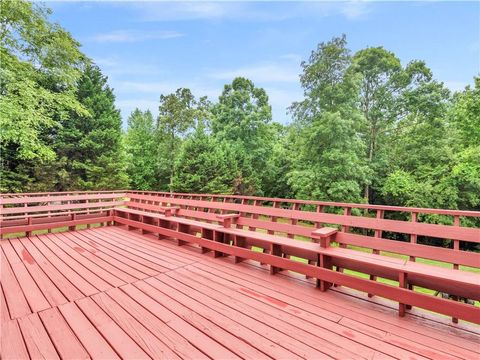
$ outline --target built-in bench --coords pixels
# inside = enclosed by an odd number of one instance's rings
[[[3,195],[0,199],[0,235],[11,233],[20,233],[25,232],[27,236],[31,235],[32,231],[37,230],[50,230],[54,228],[60,228],[64,227],[73,230],[79,225],[89,225],[99,223],[107,223],[113,220],[111,212],[113,208],[123,205],[126,194],[123,192],[99,192],[97,193],[64,193],[48,195],[44,194],[33,194],[29,196],[15,195],[17,194]]]
[[[198,244],[204,252],[212,250],[215,257],[233,255],[236,263],[248,259],[257,260],[270,265],[270,272],[274,274],[283,269],[296,271],[317,278],[317,285],[325,292],[333,283],[350,287],[399,301],[399,312],[402,317],[407,307],[412,305],[440,312],[475,322],[480,322],[480,311],[478,307],[434,297],[411,291],[413,285],[424,287],[471,299],[480,300],[480,283],[477,276],[473,273],[423,264],[373,253],[368,253],[330,245],[330,241],[335,241],[339,233],[337,229],[329,227],[309,228],[310,236],[319,243],[295,240],[287,237],[253,231],[237,227],[242,218],[239,213],[218,214],[199,212],[204,214],[187,213],[191,218],[193,214],[215,223],[183,218],[182,214],[183,210],[175,208],[175,214],[168,210],[169,206],[165,206],[156,213],[127,208],[114,209],[114,221],[123,224],[177,239],[177,244],[192,243]],[[400,289],[374,281],[355,278],[357,282],[352,281],[352,276],[333,270],[334,269],[347,269],[398,281]],[[310,264],[303,264],[288,258],[293,256],[298,256],[310,261]],[[251,250],[252,245],[269,251],[261,254]],[[146,206],[151,209],[151,205]]]
[[[410,222],[382,218],[388,207],[375,208],[376,214],[351,214],[353,204],[340,204],[345,207],[343,214],[327,212],[319,204],[315,211],[296,202],[287,210],[279,200],[270,201],[271,206],[263,206],[261,200],[240,199],[217,201],[158,195],[114,192],[43,194],[5,194],[0,197],[0,233],[16,236],[23,231],[28,237],[32,231],[57,228],[75,230],[78,225],[119,223],[144,232],[158,234],[160,238],[173,238],[178,245],[195,244],[204,252],[212,252],[215,257],[230,255],[238,262],[248,259],[269,265],[272,273],[289,270],[317,279],[317,285],[324,291],[333,285],[340,285],[394,300],[400,303],[400,315],[404,313],[407,306],[415,306],[476,323],[480,322],[479,307],[420,293],[413,287],[418,286],[448,294],[455,299],[459,297],[480,300],[479,280],[476,274],[461,270],[461,265],[480,268],[480,253],[462,250],[461,243],[480,243],[480,229],[461,225],[461,220],[469,216],[480,216],[478,212],[439,210],[439,214],[453,217],[453,225],[446,225],[422,223],[417,216],[423,211],[435,215],[435,209],[401,209],[411,213]],[[426,236],[452,240],[453,250],[416,243],[419,236]],[[423,264],[414,261],[418,257],[450,263],[451,268]],[[410,237],[410,242],[383,239],[384,232],[391,234],[399,233]],[[395,286],[376,281],[377,277],[395,280],[400,286]],[[342,269],[353,270],[367,275],[367,279],[352,275]],[[391,253],[409,256],[400,258],[392,257]]]

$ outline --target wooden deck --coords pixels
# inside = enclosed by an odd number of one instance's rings
[[[448,318],[413,311],[404,318],[397,317],[395,302],[378,302],[356,293],[339,288],[322,293],[308,280],[290,273],[281,273],[271,277],[266,268],[251,261],[235,265],[229,257],[215,259],[188,246],[179,247],[169,240],[157,240],[153,235],[144,235],[115,226],[85,230],[1,240],[1,286],[0,290],[2,337],[1,359],[44,358],[48,359],[113,358],[213,358],[217,359],[236,358],[327,358],[476,359],[480,358],[480,328],[466,323],[452,324]]]

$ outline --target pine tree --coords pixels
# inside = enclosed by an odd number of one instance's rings
[[[155,160],[157,153],[157,149],[156,134],[153,116],[150,111],[143,112],[139,109],[135,109],[130,116],[128,120],[128,129],[125,136],[125,143],[128,156],[128,161],[127,172],[131,181],[131,187],[140,190],[154,190],[158,184],[156,175],[157,171],[157,164]]]
[[[211,193],[230,194],[235,193],[235,184],[238,177],[238,172],[234,149],[226,142],[219,141],[205,132],[203,126],[199,126],[183,143],[175,165],[176,169],[175,175],[172,179],[172,190],[178,192],[201,193]]]
[[[62,122],[62,126],[58,133],[55,146],[59,160],[65,163],[65,170],[69,176],[60,180],[57,186],[58,190],[69,189],[113,189],[124,188],[128,186],[128,178],[126,174],[126,161],[124,148],[122,142],[121,116],[119,110],[115,108],[115,98],[112,90],[107,84],[107,78],[103,76],[99,68],[93,65],[87,65],[79,81],[76,95],[78,100],[89,112],[89,116],[80,116],[74,113],[66,120]]]

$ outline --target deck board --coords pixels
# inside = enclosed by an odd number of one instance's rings
[[[37,313],[34,313],[17,320],[20,327],[30,357],[37,359],[60,359],[54,346]]]
[[[108,343],[82,312],[74,302],[73,302],[59,306],[59,310],[79,340],[92,358],[105,359],[120,359],[116,353]]]
[[[1,240],[1,265],[0,290],[2,334],[1,359],[36,358],[88,358],[107,359],[122,358],[139,359],[154,358],[217,359],[252,358],[258,359],[275,358],[327,358],[471,359],[480,357],[480,328],[469,324],[450,324],[435,316],[412,313],[400,319],[388,301],[379,301],[339,288],[323,293],[315,289],[311,281],[286,272],[270,276],[267,267],[250,261],[235,265],[230,258],[213,258],[190,246],[177,246],[174,242],[113,226],[71,232],[47,234],[18,239]]]

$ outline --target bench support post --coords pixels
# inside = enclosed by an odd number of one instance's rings
[[[234,238],[234,245],[238,247],[245,248],[246,246],[246,239],[243,237],[236,235]],[[246,259],[237,256],[234,256],[234,263],[239,263]]]
[[[317,229],[312,232],[312,238],[319,243],[321,248],[326,248],[330,247],[330,243],[335,237],[338,231],[338,229],[326,227],[322,227],[324,228]],[[331,258],[320,253],[317,257],[317,266],[328,269],[332,270]],[[316,282],[319,288],[323,291],[328,290],[332,285],[332,283],[326,282],[318,278]]]
[[[169,228],[169,222],[165,220],[159,219],[158,220],[158,226],[162,228]],[[165,239],[168,237],[164,235],[159,233],[158,235],[158,239],[160,240]]]
[[[177,223],[177,232],[185,233],[189,233],[190,229],[190,226],[188,225]],[[184,241],[179,239],[176,239],[176,244],[179,246],[185,245],[187,242]]]
[[[217,242],[224,243],[224,233],[218,232],[219,231],[214,231],[213,238],[213,240]],[[214,258],[223,257],[224,255],[225,254],[219,251],[215,250],[214,251]]]
[[[32,225],[32,218],[30,217],[28,217],[27,221],[27,225]],[[31,237],[32,235],[32,231],[27,231],[26,233],[26,237]]]
[[[399,275],[399,287],[404,288],[408,288],[407,278],[407,274],[404,272],[400,272]],[[399,303],[399,315],[400,317],[404,317],[405,316],[405,312],[407,305],[402,303]]]
[[[281,246],[277,244],[273,244],[272,242],[270,249],[271,256],[272,255],[282,257],[282,253]],[[270,265],[270,274],[274,275],[275,274],[282,270],[283,269]]]
[[[331,259],[332,258],[328,256],[323,254],[318,254],[317,261],[317,266],[331,270],[332,268]],[[332,283],[320,279],[316,279],[316,286],[323,292],[328,290],[332,285]]]
[[[145,218],[142,214],[140,217],[140,221],[143,223],[146,223]],[[148,233],[148,231],[147,231],[142,228],[141,230],[141,234],[143,235]]]
[[[202,228],[201,231],[201,237],[209,240],[213,240],[213,231],[208,229]],[[201,252],[202,254],[206,253],[210,251],[211,250],[205,247],[201,247]]]
[[[70,226],[69,227],[69,231],[75,231],[76,226],[74,225]],[[73,221],[77,220],[76,219],[76,214],[72,214],[71,219]]]
[[[128,220],[132,220],[131,217],[131,213],[127,213],[127,218]],[[129,225],[127,225],[127,230],[129,231],[133,229],[133,227]]]

